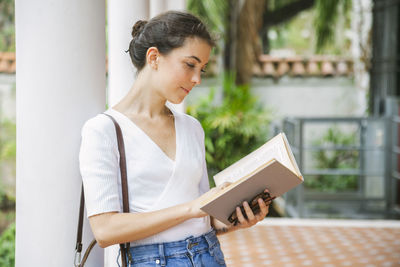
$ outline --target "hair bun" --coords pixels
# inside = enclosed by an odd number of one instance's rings
[[[147,23],[148,22],[144,20],[140,20],[138,21],[134,24],[134,25],[132,29],[132,33],[131,34],[133,38],[137,37],[143,30],[145,26]]]

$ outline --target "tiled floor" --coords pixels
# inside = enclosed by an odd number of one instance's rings
[[[242,230],[219,236],[220,242],[225,255],[226,262],[228,267],[264,266],[285,267],[310,266],[332,267],[341,266],[363,267],[400,266],[400,221],[359,221],[278,219],[270,218],[249,229]]]

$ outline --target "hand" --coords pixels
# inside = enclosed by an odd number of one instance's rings
[[[260,210],[257,214],[256,213],[255,215],[246,200],[243,204],[243,206],[247,220],[242,212],[242,210],[238,207],[236,207],[236,213],[239,223],[235,226],[238,228],[246,228],[250,227],[254,225],[265,218],[269,211],[269,204],[270,206],[272,200],[267,200],[265,203],[262,198],[258,198],[257,200]],[[269,193],[268,189],[265,189],[264,192],[268,192]]]
[[[200,209],[200,207],[202,207],[204,202],[231,184],[230,182],[226,182],[216,187],[215,187],[211,189],[207,192],[203,194],[203,195],[188,203],[190,212],[194,218],[203,217],[209,215]]]

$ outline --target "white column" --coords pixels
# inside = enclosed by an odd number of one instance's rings
[[[104,110],[105,104],[105,2],[96,0],[81,1],[77,0],[62,1],[46,0],[35,1],[29,0],[16,0],[16,38],[17,68],[17,163],[16,244],[16,266],[72,266],[74,254],[81,181],[78,164],[78,157],[81,127],[87,119]],[[102,249],[95,249],[86,266],[103,266]],[[86,227],[84,235],[84,244],[88,246],[90,230]]]
[[[132,38],[131,34],[134,23],[139,20],[149,20],[149,4],[148,0],[137,0],[133,1],[129,0],[121,1],[113,1],[107,1],[108,43],[108,106],[111,107],[119,102],[126,94],[132,86],[136,72],[136,68],[133,67],[129,54],[124,52],[129,49],[129,44]]]
[[[107,0],[108,48],[108,106],[111,107],[118,103],[127,93],[130,89],[135,79],[136,70],[131,61],[129,53],[124,52],[129,49],[129,44],[132,38],[131,34],[134,23],[139,20],[148,20],[150,11],[149,0],[138,0],[132,1],[128,0],[122,1]],[[119,248],[118,244],[105,249],[105,267],[117,266],[116,259]]]
[[[167,10],[178,10],[182,11],[186,10],[186,0],[167,0]]]
[[[150,18],[151,18],[167,10],[167,0],[150,0]]]

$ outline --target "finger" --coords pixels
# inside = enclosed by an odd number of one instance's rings
[[[264,202],[268,207],[276,197],[273,197],[268,199]]]
[[[268,207],[261,198],[259,200],[258,198],[258,203],[260,207],[260,212],[257,216],[258,218],[256,219],[261,220],[265,218],[265,217],[268,213],[269,209]]]
[[[242,213],[240,208],[238,207],[236,207],[236,211],[238,220],[240,223],[241,224],[246,224],[247,222]]]
[[[247,201],[246,200],[243,204],[243,206],[247,216],[249,222],[254,223],[255,221],[255,216],[249,205]]]

